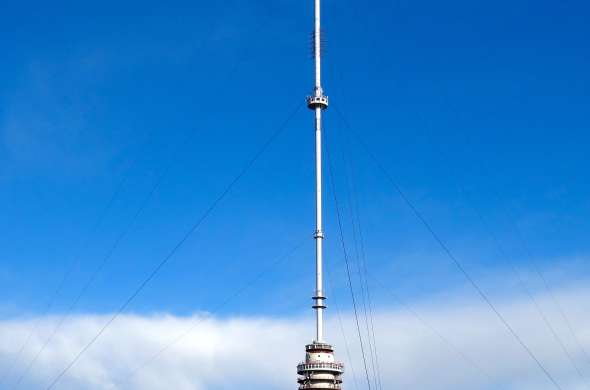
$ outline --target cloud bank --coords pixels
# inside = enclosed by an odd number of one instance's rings
[[[199,390],[208,389],[296,389],[295,365],[304,357],[303,346],[312,336],[311,315],[282,318],[237,317],[223,318],[199,314],[189,317],[166,315],[127,315],[120,317],[67,374],[56,388],[61,389]],[[432,301],[412,305],[410,310],[402,306],[377,311],[375,315],[377,350],[384,389],[404,388],[470,390],[477,389],[538,390],[555,388],[536,365],[484,304],[465,295],[443,304]],[[571,288],[556,292],[554,296],[536,295],[536,300],[571,357],[566,354],[544,323],[532,301],[524,298],[505,299],[497,304],[498,308],[563,389],[588,389],[590,374],[590,316],[586,309],[590,296],[590,289]],[[18,387],[15,381],[39,350],[59,319],[54,317],[0,320],[0,378],[7,378],[0,386],[7,389],[44,389],[107,320],[109,316],[77,315],[67,320],[62,330],[51,342]],[[346,363],[345,389],[366,389],[367,385],[353,315],[341,312],[342,327],[333,309],[328,326],[328,338],[336,347],[337,357]],[[563,319],[553,298],[557,299],[571,323],[573,334]],[[15,362],[15,356],[33,329],[37,330]],[[371,376],[371,360],[367,351],[367,362]]]

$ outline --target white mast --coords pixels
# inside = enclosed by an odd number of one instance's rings
[[[307,106],[315,112],[316,162],[316,230],[314,235],[316,243],[316,285],[313,308],[316,312],[316,333],[314,342],[306,346],[306,357],[305,362],[299,364],[297,368],[299,376],[298,381],[300,390],[311,389],[341,389],[342,380],[341,378],[344,368],[342,364],[335,361],[333,347],[324,341],[323,313],[326,308],[324,302],[326,298],[323,289],[323,242],[324,236],[322,218],[322,111],[328,108],[328,98],[324,94],[321,82],[321,57],[322,43],[321,35],[320,0],[314,0],[315,6],[314,48],[315,68],[315,85],[313,95],[307,98]]]
[[[320,0],[315,0],[315,19],[314,42],[315,72],[315,82],[314,95],[308,99],[308,106],[315,111],[316,158],[316,231],[315,235],[316,245],[316,289],[315,293],[316,327],[316,342],[323,342],[323,311],[325,308],[323,301],[325,298],[323,291],[323,242],[322,205],[322,110],[327,109],[327,97],[324,96],[321,84],[321,35]]]

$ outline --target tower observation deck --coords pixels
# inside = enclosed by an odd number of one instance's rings
[[[328,344],[315,342],[306,346],[306,360],[297,366],[299,377],[298,381],[299,385],[299,389],[341,389],[342,381],[341,377],[344,371],[343,364],[335,362],[333,347]]]
[[[299,390],[314,389],[342,389],[342,375],[344,371],[343,365],[335,360],[333,346],[324,342],[323,321],[323,313],[326,308],[325,303],[326,299],[323,288],[323,242],[324,236],[322,220],[322,112],[328,108],[328,97],[324,93],[321,82],[321,48],[320,0],[314,0],[315,8],[314,48],[315,66],[315,86],[312,95],[307,97],[307,105],[315,114],[316,160],[316,228],[314,236],[316,244],[316,285],[313,308],[316,313],[316,336],[314,341],[306,346],[306,352],[305,361],[297,366]]]

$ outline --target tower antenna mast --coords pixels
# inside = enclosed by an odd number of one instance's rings
[[[323,284],[323,245],[324,235],[322,218],[323,214],[322,203],[322,112],[328,108],[328,97],[324,95],[321,80],[322,35],[321,24],[321,0],[314,0],[315,10],[315,19],[313,36],[315,71],[315,86],[312,95],[307,97],[307,105],[315,114],[315,128],[316,148],[315,152],[316,176],[316,228],[314,236],[316,244],[316,284],[313,309],[316,313],[316,331],[315,340],[310,344],[306,346],[306,360],[298,365],[298,381],[300,390],[309,389],[341,389],[343,369],[343,364],[335,362],[333,347],[324,341],[324,330],[323,315],[326,308]]]
[[[316,311],[316,342],[323,342],[323,312],[325,308],[324,302],[325,298],[323,290],[323,241],[324,237],[322,215],[323,217],[322,196],[322,111],[328,108],[328,98],[324,95],[321,83],[321,22],[320,13],[321,11],[320,0],[315,0],[315,27],[313,36],[314,42],[315,76],[315,81],[314,94],[308,98],[308,107],[315,112],[316,159],[316,230],[315,234],[316,248],[316,289],[314,298],[315,302],[314,308]]]

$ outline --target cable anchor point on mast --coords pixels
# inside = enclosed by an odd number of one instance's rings
[[[322,89],[320,88],[316,88],[314,95],[310,96],[307,97],[307,104],[309,109],[314,110],[319,107],[323,110],[327,109],[329,105],[329,101],[328,97],[324,94]]]

